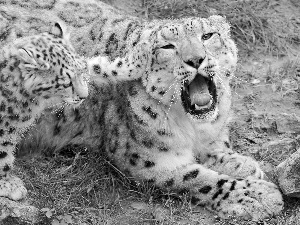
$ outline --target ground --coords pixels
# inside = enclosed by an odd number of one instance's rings
[[[231,125],[231,140],[235,151],[246,155],[250,155],[260,162],[262,167],[272,181],[277,182],[276,166],[287,158],[300,147],[300,53],[299,48],[300,16],[300,3],[296,0],[243,0],[216,0],[212,1],[182,0],[146,0],[142,1],[134,0],[105,0],[109,3],[138,16],[150,18],[193,16],[206,16],[216,13],[226,15],[233,27],[233,36],[238,44],[240,50],[239,65],[236,75],[232,82],[233,98],[233,119]],[[172,193],[163,193],[148,185],[133,183],[99,153],[90,153],[83,146],[73,149],[66,148],[61,154],[51,155],[47,149],[42,149],[45,154],[39,154],[33,149],[20,149],[15,172],[24,180],[29,191],[29,202],[41,209],[41,224],[104,224],[111,225],[118,224],[123,225],[180,224],[185,225],[192,224],[215,225],[245,224],[249,225],[258,223],[247,221],[223,221],[199,207],[192,207],[186,195],[177,197]],[[296,225],[300,218],[300,206],[299,199],[285,196],[285,210],[280,216],[263,221],[259,224]],[[19,220],[9,218],[2,224],[26,224]]]

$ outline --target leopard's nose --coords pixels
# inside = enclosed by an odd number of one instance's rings
[[[184,61],[186,64],[196,69],[198,69],[204,60],[204,58],[200,57],[194,57],[186,61]]]

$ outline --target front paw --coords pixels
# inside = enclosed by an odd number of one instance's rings
[[[207,167],[220,173],[228,175],[235,178],[245,178],[249,177],[259,179],[264,179],[264,173],[260,168],[258,162],[253,159],[249,157],[240,155],[236,153],[232,154],[220,153],[221,154],[211,155],[211,156],[205,164]]]
[[[0,196],[2,197],[6,197],[12,200],[19,200],[25,198],[26,194],[27,194],[27,190],[24,185],[24,184],[20,178],[13,176],[8,174],[6,177],[2,177],[0,180]]]
[[[216,191],[212,197],[214,202],[211,205],[211,209],[216,210],[221,218],[229,218],[232,216],[245,219],[251,219],[256,221],[279,214],[283,208],[283,199],[281,194],[279,190],[275,184],[262,180],[258,180],[249,178],[244,180],[234,180],[226,183]]]
[[[20,221],[24,222],[24,224],[36,224],[39,220],[40,216],[39,211],[40,213],[40,210],[34,206],[28,204],[23,202],[14,201],[9,199],[5,197],[0,197],[0,224],[2,224],[1,222],[8,217],[12,217],[20,219]]]

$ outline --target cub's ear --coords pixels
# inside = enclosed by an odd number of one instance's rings
[[[67,28],[64,24],[65,23],[61,23],[55,22],[53,26],[52,26],[50,31],[49,33],[59,38],[62,38],[66,40],[67,41],[69,41],[70,35],[70,34]]]
[[[64,34],[63,28],[62,27],[59,23],[55,22],[50,31],[50,33],[58,37],[63,38]]]
[[[50,66],[48,63],[44,62],[40,62],[36,61],[36,60],[33,55],[32,51],[28,50],[24,49],[26,48],[21,48],[19,49],[18,50],[18,55],[24,63],[23,64],[25,68],[30,68],[34,69],[47,70],[51,67]]]

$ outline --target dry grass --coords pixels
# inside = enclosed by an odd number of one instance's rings
[[[59,221],[59,225],[68,224],[105,224],[110,225],[117,224],[124,225],[157,224],[161,221],[166,221],[162,224],[175,224],[184,218],[189,217],[192,219],[187,221],[203,225],[208,223],[199,223],[203,218],[195,216],[196,210],[192,209],[191,204],[185,194],[175,197],[175,193],[164,193],[147,183],[137,183],[125,176],[107,160],[101,153],[89,152],[80,152],[80,150],[72,149],[78,153],[72,154],[71,148],[67,148],[58,153],[50,157],[50,153],[48,148],[46,155],[25,156],[18,160],[15,173],[23,180],[24,180],[29,191],[30,201],[41,210],[41,220],[38,224],[55,224],[54,221]],[[24,224],[11,218],[4,222],[5,225],[14,224]],[[71,221],[70,223],[64,223],[66,220]],[[191,217],[192,213],[194,213],[194,218]]]

